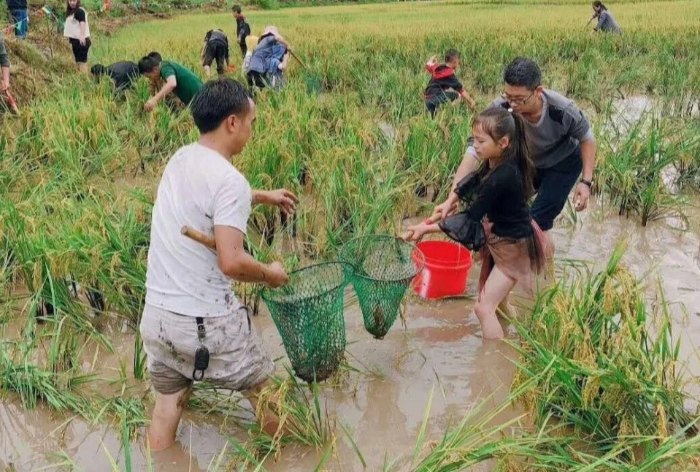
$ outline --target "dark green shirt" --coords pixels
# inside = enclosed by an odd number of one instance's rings
[[[202,82],[192,71],[177,63],[170,61],[162,61],[160,73],[162,79],[166,81],[170,76],[175,76],[177,85],[174,91],[175,95],[187,106],[202,86]]]

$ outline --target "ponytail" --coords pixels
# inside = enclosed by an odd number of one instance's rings
[[[522,178],[524,195],[526,199],[530,199],[535,193],[534,187],[535,167],[531,160],[526,132],[526,124],[521,116],[512,112],[510,108],[502,107],[490,107],[480,113],[474,120],[473,126],[480,126],[495,142],[504,137],[509,137],[509,144],[503,155],[503,161],[514,161],[517,165]]]
[[[525,126],[524,118],[518,114],[508,111],[514,122],[514,133],[509,147],[510,153],[510,157],[516,161],[521,172],[523,180],[523,186],[526,199],[531,198],[535,193],[534,184],[535,172],[535,168],[530,156],[529,146]]]

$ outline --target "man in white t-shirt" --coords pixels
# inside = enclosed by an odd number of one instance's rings
[[[153,451],[166,449],[174,443],[176,431],[194,380],[205,379],[229,389],[243,392],[255,407],[258,393],[266,384],[274,368],[250,322],[246,308],[241,305],[232,291],[230,279],[245,282],[264,283],[271,287],[283,286],[289,279],[280,263],[262,264],[244,251],[244,238],[252,204],[265,204],[277,206],[287,213],[293,213],[298,199],[286,190],[266,192],[251,189],[247,180],[229,161],[242,151],[251,134],[251,126],[255,119],[255,105],[247,90],[235,80],[222,78],[205,84],[189,106],[201,136],[199,142],[181,148],[169,160],[160,182],[153,211],[146,288],[146,302],[140,326],[140,330],[148,360],[148,369],[157,396],[148,437]],[[186,225],[214,238],[218,250],[214,251],[181,235],[181,228]],[[277,427],[276,417],[271,413],[262,420],[262,427],[273,434]],[[208,367],[195,367],[196,360],[205,348],[208,352]]]

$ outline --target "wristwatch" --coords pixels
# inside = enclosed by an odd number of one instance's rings
[[[590,188],[592,187],[593,182],[589,180],[581,179],[581,181],[580,182],[584,184]]]

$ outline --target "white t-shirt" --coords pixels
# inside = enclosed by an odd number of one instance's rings
[[[89,26],[87,18],[87,12],[81,7],[73,14],[67,17],[64,23],[64,37],[72,38],[76,39],[80,39],[81,35],[80,28],[80,23],[76,16],[81,19],[84,19],[85,25],[85,36],[86,38],[90,37],[90,33]]]
[[[146,303],[182,315],[209,317],[223,316],[242,307],[231,289],[231,283],[227,276],[219,269],[215,252],[181,234],[182,226],[187,225],[205,234],[213,236],[215,225],[230,226],[239,230],[245,234],[248,219],[250,215],[252,194],[248,181],[231,163],[217,152],[198,144],[192,144],[181,148],[171,157],[164,171],[158,190],[152,216],[150,249],[148,255]]]

